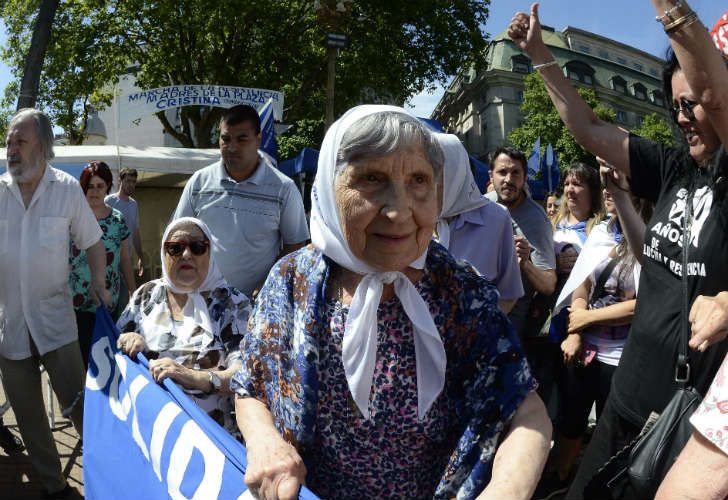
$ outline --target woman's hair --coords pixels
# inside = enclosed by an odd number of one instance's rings
[[[415,117],[400,112],[387,111],[366,116],[352,124],[343,135],[337,155],[336,170],[336,176],[344,169],[347,164],[357,161],[382,157],[405,149],[421,147],[426,158],[433,168],[435,180],[440,179],[444,161],[444,156],[442,150],[433,133]]]
[[[210,241],[202,227],[192,221],[188,220],[181,220],[177,219],[170,222],[167,229],[165,229],[164,233],[168,233],[169,238],[175,231],[182,230],[190,228],[194,228],[198,229],[203,236],[203,241]],[[164,244],[164,241],[161,243]]]
[[[106,184],[106,194],[110,192],[113,182],[113,177],[110,169],[106,163],[102,161],[91,161],[83,170],[80,176],[79,182],[85,195],[87,193],[90,181],[93,176],[99,176]]]
[[[573,176],[589,189],[590,203],[589,211],[587,216],[586,233],[590,232],[594,225],[600,222],[604,216],[601,191],[601,183],[599,172],[595,168],[581,162],[577,162],[572,164],[564,171],[563,175],[564,183],[569,176]],[[555,231],[559,222],[566,219],[570,214],[568,206],[565,199],[562,194],[557,214],[551,220],[552,226]]]

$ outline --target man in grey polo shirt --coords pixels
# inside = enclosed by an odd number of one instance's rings
[[[276,169],[267,158],[258,151],[261,141],[259,116],[255,109],[246,105],[238,105],[225,111],[220,122],[220,140],[221,160],[196,172],[186,184],[173,218],[192,216],[201,219],[209,226],[215,241],[216,259],[227,281],[249,296],[262,285],[270,269],[278,258],[303,246],[309,236],[301,195],[293,181]]]
[[[514,224],[514,239],[525,293],[516,303],[508,316],[524,344],[525,350],[534,375],[539,382],[539,393],[547,405],[554,377],[555,362],[553,358],[556,344],[550,343],[541,338],[537,339],[529,337],[532,333],[528,327],[527,319],[533,299],[537,292],[543,296],[552,296],[556,285],[555,258],[553,243],[553,231],[543,208],[530,197],[526,191],[527,159],[523,153],[510,147],[501,147],[492,152],[489,158],[491,179],[495,190],[485,195],[490,199],[503,205],[508,209]]]

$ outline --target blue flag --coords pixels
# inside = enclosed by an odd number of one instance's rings
[[[269,99],[259,111],[261,127],[261,141],[260,150],[264,152],[273,160],[274,164],[277,164],[278,159],[277,150],[276,133],[274,124],[273,105],[272,99]]]
[[[151,378],[145,358],[138,354],[139,362],[133,361],[115,348],[118,332],[109,315],[102,307],[97,312],[86,382],[84,409],[84,486],[86,499],[175,498],[214,499],[239,499],[246,490],[244,472],[247,464],[245,448],[207,415],[173,382],[167,378],[161,386]],[[300,498],[315,499],[311,492],[302,487]]]
[[[547,192],[551,193],[555,192],[559,185],[560,179],[560,171],[557,157],[550,143],[548,144],[541,162],[541,177],[544,186]]]
[[[535,179],[540,169],[540,137],[538,137],[534,143],[531,154],[528,159],[527,166],[527,177],[531,180]]]

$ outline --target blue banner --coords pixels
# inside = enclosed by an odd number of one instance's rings
[[[99,499],[215,499],[236,500],[247,490],[243,480],[246,463],[246,449],[207,415],[168,378],[160,385],[153,380],[143,355],[138,355],[140,362],[133,361],[115,348],[118,331],[104,308],[98,308],[86,382],[84,417],[84,479],[85,497],[90,500]],[[302,489],[300,498],[316,499],[309,491]]]
[[[274,123],[274,110],[272,100],[268,100],[264,106],[259,111],[261,127],[261,144],[259,149],[268,154],[276,164],[278,160],[277,149],[276,135]]]
[[[538,137],[534,143],[532,150],[528,158],[527,163],[527,178],[530,180],[536,179],[536,177],[540,169],[540,137]]]

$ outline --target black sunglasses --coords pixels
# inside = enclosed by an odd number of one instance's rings
[[[197,240],[195,241],[170,241],[164,242],[164,247],[165,251],[169,256],[174,257],[182,255],[187,247],[189,248],[192,254],[196,256],[201,256],[207,252],[209,245],[209,241],[205,240]]]
[[[680,111],[682,111],[685,117],[691,122],[695,120],[694,107],[698,105],[698,102],[689,100],[684,98],[680,98],[679,102],[674,102],[670,108],[673,120],[678,123],[678,116]]]

